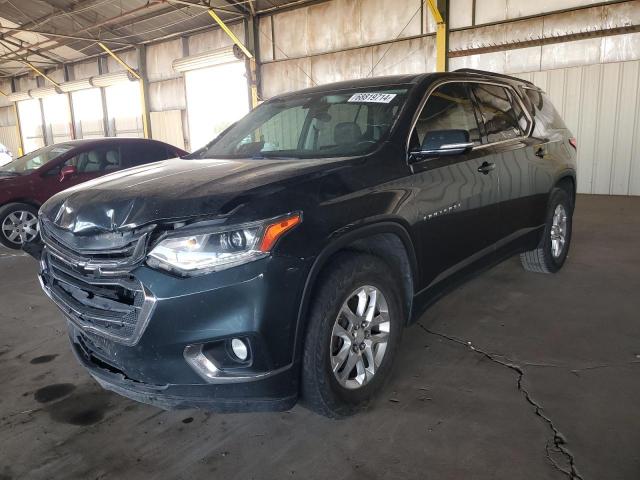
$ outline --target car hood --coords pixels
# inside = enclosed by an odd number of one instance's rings
[[[256,201],[256,197],[264,199],[287,188],[294,178],[306,177],[315,173],[322,175],[341,166],[340,159],[298,160],[235,160],[213,159],[173,159],[117,172],[66,190],[54,196],[42,206],[41,215],[61,229],[81,235],[100,232],[113,232],[133,229],[146,224],[172,220],[184,220],[196,217],[210,217],[230,214],[248,203]]]

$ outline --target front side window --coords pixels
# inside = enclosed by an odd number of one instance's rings
[[[411,140],[411,150],[417,149],[424,145],[428,134],[432,134],[443,131],[456,130],[463,130],[468,136],[468,141],[478,145],[482,142],[472,102],[464,83],[446,83],[436,88],[430,95],[417,121]]]
[[[483,117],[488,143],[492,143],[511,139],[519,137],[523,135],[523,131],[520,126],[518,119],[523,113],[521,109],[517,113],[514,109],[515,102],[512,103],[511,96],[506,88],[501,86],[486,84],[474,84],[472,88]]]
[[[186,158],[309,158],[351,156],[364,154],[374,150],[388,135],[407,97],[408,86],[357,89],[346,91],[293,95],[268,101],[250,113],[209,144]]]
[[[117,170],[122,167],[120,148],[116,146],[99,146],[82,152],[67,160],[63,166],[72,166],[76,167],[78,173],[99,173]]]
[[[29,173],[56,159],[74,147],[65,143],[41,148],[35,151],[20,157],[5,165],[0,168],[0,174],[14,174],[19,175]]]

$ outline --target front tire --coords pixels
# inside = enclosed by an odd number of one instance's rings
[[[38,213],[37,209],[28,204],[20,203],[11,203],[0,208],[0,243],[9,248],[17,250],[22,248],[23,244],[35,241],[39,238],[39,233],[37,230],[37,221]]]
[[[338,255],[321,276],[312,301],[303,354],[302,391],[302,403],[312,410],[327,417],[336,418],[352,415],[363,408],[388,379],[406,319],[401,292],[402,278],[387,264],[377,257],[366,254],[344,252]]]
[[[572,232],[572,225],[573,203],[571,198],[565,190],[556,188],[551,193],[544,231],[540,243],[536,249],[522,253],[520,257],[522,265],[526,270],[539,273],[555,273],[561,269],[567,257],[570,245]]]

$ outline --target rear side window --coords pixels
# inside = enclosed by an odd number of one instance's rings
[[[466,130],[469,134],[469,141],[477,145],[481,144],[481,138],[473,106],[465,84],[457,83],[446,83],[436,88],[430,95],[417,121],[410,143],[410,150],[420,148],[428,132],[447,130]]]
[[[517,102],[512,102],[512,98],[507,88],[495,85],[485,84],[474,84],[472,88],[480,109],[484,122],[488,143],[492,143],[512,139],[522,136],[526,130],[521,128],[519,121],[523,117],[524,113]]]
[[[535,117],[534,135],[538,137],[548,137],[555,130],[563,130],[567,128],[564,122],[553,105],[547,94],[539,90],[531,88],[522,88],[525,95],[525,101]]]
[[[164,144],[152,142],[135,142],[124,145],[122,148],[124,156],[125,168],[141,165],[171,158],[175,156],[174,152],[169,151]]]

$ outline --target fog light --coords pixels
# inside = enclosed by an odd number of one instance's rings
[[[248,350],[245,342],[237,338],[233,338],[231,341],[231,347],[234,354],[240,361],[245,361],[248,356]]]

